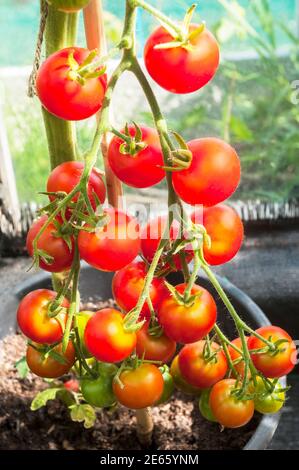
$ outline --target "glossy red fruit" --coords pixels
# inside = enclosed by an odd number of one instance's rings
[[[136,219],[121,211],[109,208],[104,211],[108,218],[107,224],[102,227],[96,228],[94,232],[89,232],[81,229],[78,238],[78,246],[81,258],[89,264],[97,269],[105,271],[117,271],[126,266],[134,260],[138,254],[140,250],[139,225]]]
[[[224,204],[202,209],[197,209],[191,216],[192,221],[204,225],[211,240],[211,244],[210,248],[206,243],[204,246],[204,256],[206,261],[211,265],[219,265],[227,262],[234,258],[241,247],[244,235],[244,229],[242,221],[234,209]]]
[[[112,140],[109,146],[108,153],[109,164],[117,177],[123,182],[129,186],[137,188],[144,188],[153,186],[160,182],[165,176],[165,170],[162,169],[164,162],[158,134],[156,130],[145,126],[141,126],[142,142],[146,145],[144,149],[138,151],[133,155],[121,151],[121,146],[125,143],[122,139],[116,136]],[[136,134],[136,130],[135,126],[129,126],[129,133],[133,138]],[[122,129],[122,133],[126,132]]]
[[[214,76],[219,64],[219,47],[215,38],[209,30],[205,28],[201,33],[192,38],[189,43],[190,48],[182,46],[157,50],[156,46],[160,44],[168,43],[175,40],[165,28],[160,26],[150,35],[145,46],[144,53],[144,57],[146,68],[153,79],[162,87],[170,92],[183,94],[193,92],[201,88],[209,82]],[[197,24],[190,24],[189,33],[193,32],[200,26]]]
[[[137,261],[128,265],[119,271],[115,273],[112,282],[112,289],[114,298],[120,308],[126,312],[130,311],[135,307],[137,303],[143,288],[147,271],[145,263],[141,261]],[[164,279],[154,277],[149,290],[150,299],[155,310],[157,309],[163,298],[167,295],[168,291],[164,283]],[[141,310],[141,314],[148,317],[150,313],[149,308],[146,302]]]
[[[203,138],[193,140],[188,143],[188,147],[192,154],[192,160],[189,168],[179,171],[173,172],[172,178],[174,189],[181,199],[187,203],[193,205],[213,206],[229,198],[235,191],[239,183],[241,174],[241,170],[239,158],[235,150],[228,143],[216,138]]]
[[[182,374],[186,381],[192,385],[204,389],[209,388],[224,377],[228,369],[227,361],[224,353],[216,342],[211,342],[211,353],[216,352],[215,360],[207,361],[204,356],[204,349],[207,341],[199,341],[195,343],[188,344],[182,348],[179,354],[179,367]]]
[[[175,353],[176,349],[176,342],[166,336],[164,332],[159,336],[155,336],[150,334],[149,327],[149,323],[146,323],[137,333],[136,353],[139,358],[151,361],[161,361],[162,363],[166,363],[170,361],[173,357]]]
[[[70,47],[58,51],[49,56],[41,66],[38,71],[36,81],[36,86],[37,94],[43,106],[52,114],[64,120],[76,121],[85,119],[93,115],[99,111],[102,105],[107,86],[107,78],[105,74],[95,78],[85,78],[84,81],[77,79],[77,74],[76,67],[71,66],[74,59],[80,67],[88,57],[91,52],[87,49],[76,47]]]
[[[39,257],[39,264],[40,268],[46,271],[56,273],[62,272],[71,268],[74,256],[74,242],[72,236],[70,239],[71,246],[69,247],[67,243],[58,233],[57,229],[53,223],[50,223],[46,228],[40,237],[37,243],[37,248],[46,253],[52,258],[47,262],[41,257]],[[34,251],[33,243],[36,237],[42,228],[46,223],[49,217],[45,215],[34,222],[28,232],[27,236],[26,245],[29,255],[33,257]]]
[[[132,353],[136,345],[136,333],[126,332],[124,328],[124,315],[120,312],[112,308],[106,308],[97,312],[91,317],[86,326],[84,334],[84,338],[86,346],[90,353],[99,361],[112,363],[116,363],[124,360]]]
[[[217,309],[215,301],[209,292],[201,286],[194,285],[191,291],[191,295],[197,294],[192,305],[180,305],[171,293],[163,300],[158,309],[158,319],[167,336],[177,342],[182,343],[192,343],[201,339],[209,333],[215,324],[217,315]],[[186,284],[180,284],[175,287],[176,291],[182,295],[186,289]]]
[[[58,378],[69,372],[69,371],[75,362],[75,350],[72,342],[70,341],[64,354],[62,351],[62,343],[59,344],[54,348],[54,352],[62,357],[63,362],[58,360],[49,354],[45,359],[44,354],[40,352],[34,347],[40,347],[37,344],[32,346],[28,345],[26,356],[26,360],[29,367],[31,371],[36,375],[43,378]]]

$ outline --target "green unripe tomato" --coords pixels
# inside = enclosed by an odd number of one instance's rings
[[[217,422],[209,405],[209,401],[210,393],[211,389],[206,389],[202,391],[199,401],[199,409],[202,416],[207,420],[213,422]]]
[[[78,330],[80,341],[82,352],[85,358],[91,358],[92,356],[86,347],[84,339],[84,334],[87,322],[93,316],[93,312],[89,311],[81,311],[83,312],[78,312],[80,313],[76,315],[76,319]]]
[[[170,370],[170,374],[172,375],[174,382],[175,385],[177,389],[187,394],[194,395],[200,395],[201,391],[202,390],[196,387],[195,387],[187,382],[182,375],[179,367],[178,360],[178,355],[173,359]]]
[[[162,374],[164,382],[164,385],[163,392],[159,400],[156,404],[157,405],[163,404],[167,402],[170,398],[173,393],[175,387],[174,386],[174,381],[172,376],[169,371],[169,366],[165,365],[161,367],[158,367]]]
[[[81,390],[83,397],[87,403],[91,405],[99,408],[103,408],[110,407],[114,405],[116,401],[113,391],[112,386],[113,379],[117,369],[114,365],[114,374],[111,369],[106,373],[102,373],[97,379],[87,378],[83,378],[81,381]]]
[[[91,0],[47,0],[47,3],[52,6],[56,9],[63,12],[69,13],[73,13],[78,11],[87,6],[90,1]]]
[[[283,386],[278,382],[275,387],[274,391],[270,395],[266,390],[263,381],[260,377],[257,377],[257,384],[254,390],[257,395],[254,399],[255,410],[263,414],[270,414],[277,413],[281,409],[284,404],[285,400],[285,392],[281,391]]]

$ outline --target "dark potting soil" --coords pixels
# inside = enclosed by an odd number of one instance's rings
[[[113,413],[99,410],[95,427],[87,430],[81,424],[72,422],[67,409],[63,403],[58,400],[48,402],[47,406],[35,412],[30,410],[30,404],[36,393],[47,387],[46,382],[30,373],[22,380],[15,368],[15,362],[25,355],[26,344],[25,340],[20,334],[14,334],[6,337],[0,344],[0,450],[28,449],[39,450],[57,449],[74,450],[86,449],[97,450],[136,450],[140,449],[136,436],[134,412],[120,406]],[[260,418],[256,416],[247,426],[234,430],[225,429],[222,432],[218,424],[211,423],[202,418],[199,412],[197,399],[176,392],[168,404],[153,408],[153,416],[155,427],[152,449],[169,450],[242,449],[255,430]],[[91,301],[83,307],[91,309],[102,306]],[[104,305],[113,306],[112,301]]]

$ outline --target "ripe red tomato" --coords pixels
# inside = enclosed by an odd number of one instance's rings
[[[209,333],[215,324],[217,315],[217,309],[215,301],[209,292],[201,286],[195,285],[191,291],[191,295],[198,294],[191,306],[182,305],[178,304],[175,298],[170,294],[162,301],[158,310],[158,319],[167,336],[177,342],[182,343],[192,343],[201,339]],[[176,286],[176,290],[181,294],[185,293],[186,284],[181,284]]]
[[[235,210],[228,206],[223,204],[217,206],[196,210],[191,216],[192,221],[196,223],[203,224],[207,231],[207,232],[211,239],[211,248],[204,244],[204,256],[206,261],[211,265],[217,265],[225,263],[231,260],[238,252],[242,244],[244,233],[244,228],[241,220]]]
[[[241,360],[241,361],[235,364],[234,365],[235,368],[238,374],[242,377],[244,377],[245,369],[245,365],[244,360]],[[232,346],[228,346],[228,351],[232,361],[237,361],[241,356]],[[233,344],[242,351],[243,351],[241,338],[240,337],[233,339],[232,344]],[[249,369],[246,376],[249,378],[251,374]],[[246,338],[247,344],[248,342],[248,338]]]
[[[167,221],[167,216],[160,216],[150,221],[141,231],[141,250],[142,254],[147,261],[151,262],[154,256],[164,232]],[[180,225],[178,221],[174,219],[169,232],[169,237],[170,243],[167,248],[166,253],[161,256],[161,263],[165,269],[171,267],[177,270],[181,270],[181,262],[179,253],[173,256],[171,262],[167,261],[168,252],[173,242],[179,238],[180,232]],[[188,264],[193,258],[192,246],[185,248],[186,259]]]
[[[32,341],[43,344],[51,344],[62,341],[63,333],[61,323],[65,323],[66,319],[66,315],[62,313],[59,314],[61,322],[55,317],[51,319],[48,315],[48,306],[57,296],[56,292],[45,289],[38,289],[27,294],[20,303],[17,312],[17,318],[18,324],[23,334]],[[65,298],[60,306],[67,308],[69,304]]]
[[[231,393],[236,384],[236,380],[232,379],[224,379],[215,384],[211,390],[209,402],[212,412],[217,421],[223,426],[227,428],[237,428],[245,425],[250,421],[254,413],[254,404],[253,400],[239,400],[234,396]]]
[[[116,271],[121,269],[126,266],[134,260],[138,254],[140,249],[139,226],[136,219],[123,212],[111,208],[107,208],[104,212],[110,219],[105,226],[97,228],[95,232],[89,232],[81,230],[78,237],[78,246],[81,258],[89,264],[97,269],[105,271]]]
[[[179,171],[173,172],[172,179],[174,189],[181,199],[187,203],[193,205],[213,206],[223,201],[232,195],[236,189],[239,183],[241,174],[240,163],[238,156],[234,149],[228,144],[221,140],[216,138],[203,138],[193,140],[188,143],[188,147],[192,153],[192,160],[189,168]]]
[[[121,152],[120,147],[125,143],[122,139],[116,136],[111,141],[108,151],[108,157],[110,166],[117,177],[123,182],[129,186],[137,188],[145,188],[158,184],[165,176],[165,171],[161,168],[164,164],[163,157],[158,134],[156,130],[148,127],[141,126],[142,137],[142,141],[147,146],[133,155]],[[130,135],[134,137],[136,133],[136,126],[129,126]]]
[[[64,388],[69,391],[74,393],[78,393],[80,389],[79,383],[77,379],[70,379],[63,383]]]
[[[37,244],[37,248],[45,252],[54,259],[48,263],[41,258],[39,258],[39,267],[46,271],[57,273],[70,269],[74,256],[74,245],[73,238],[71,242],[72,244],[71,250],[63,238],[59,236],[56,228],[54,224],[50,223],[40,237]],[[33,244],[34,240],[39,232],[48,220],[48,216],[44,215],[33,223],[27,235],[26,245],[29,255],[33,257],[34,253]]]
[[[166,363],[170,361],[174,355],[176,350],[176,342],[169,338],[164,333],[160,336],[156,336],[150,335],[149,330],[148,332],[149,325],[147,322],[137,333],[136,353],[139,358],[143,358],[150,361],[161,361],[162,363]]]
[[[170,371],[170,373],[173,378],[176,388],[184,393],[197,396],[201,394],[201,389],[197,387],[195,387],[188,383],[184,378],[180,370],[179,363],[179,357],[180,356],[176,355],[171,364]]]
[[[128,357],[133,351],[136,345],[136,333],[132,332],[132,333],[124,331],[124,315],[120,312],[112,308],[106,308],[97,312],[91,317],[86,326],[84,334],[85,343],[87,348],[94,357],[99,361],[114,363],[122,361]]]
[[[210,387],[220,380],[224,378],[228,368],[227,361],[225,355],[218,344],[214,342],[211,342],[211,351],[217,353],[216,358],[216,362],[212,361],[206,361],[203,355],[204,351],[205,341],[198,341],[198,342],[184,346],[179,354],[179,365],[181,373],[187,382],[194,386],[205,389]]]
[[[120,403],[128,408],[135,409],[142,409],[151,406],[161,398],[164,387],[164,380],[161,371],[155,365],[147,363],[142,363],[140,366],[132,370],[124,370],[119,377],[122,387],[119,381],[114,380],[113,385],[113,390],[115,395]]]
[[[55,353],[58,353],[65,361],[64,363],[60,362],[52,357],[50,354],[45,358],[43,354],[30,345],[28,345],[26,356],[27,363],[31,371],[36,375],[40,377],[47,378],[57,378],[69,372],[75,361],[75,350],[73,345],[71,341],[70,341],[64,354],[62,351],[62,344],[60,344],[54,348]],[[34,346],[38,347],[41,346],[37,344]]]
[[[272,378],[277,378],[290,373],[293,369],[296,363],[296,347],[288,333],[279,327],[273,326],[265,326],[256,330],[262,337],[274,343],[279,340],[286,340],[286,342],[279,345],[280,353],[274,354],[271,352],[261,353],[252,353],[251,357],[255,367],[267,377]],[[254,350],[266,347],[264,342],[252,335],[248,340],[248,346],[249,350]]]
[[[182,94],[193,92],[201,88],[209,82],[214,76],[219,64],[219,47],[215,38],[209,30],[205,29],[189,41],[189,48],[182,46],[164,49],[156,49],[157,45],[170,42],[175,40],[171,35],[164,27],[160,26],[150,35],[145,46],[144,53],[145,64],[149,74],[159,85],[170,92]],[[196,24],[191,24],[189,30],[190,34],[200,26]]]
[[[48,3],[55,8],[60,11],[70,13],[78,11],[87,6],[90,1],[91,0],[47,0]]]
[[[37,94],[43,106],[51,113],[61,119],[75,121],[85,119],[95,114],[101,108],[107,85],[107,78],[105,74],[95,78],[85,78],[83,83],[78,80],[77,75],[77,67],[72,67],[71,58],[72,56],[79,66],[82,65],[91,52],[87,49],[76,47],[70,47],[58,51],[49,56],[41,66],[38,71],[36,81],[36,86]]]
[[[120,308],[127,312],[131,310],[135,307],[144,286],[144,282],[147,272],[145,263],[141,261],[137,261],[132,263],[115,273],[112,283],[112,289],[114,298]],[[162,300],[167,294],[168,292],[163,279],[154,277],[150,287],[149,293],[154,309],[156,309]],[[147,303],[145,303],[142,309],[142,315],[149,317],[150,313]]]
[[[47,182],[47,192],[64,192],[68,194],[72,191],[79,182],[84,169],[84,163],[76,161],[68,161],[57,166],[51,173]],[[96,209],[97,205],[97,197],[101,203],[104,203],[106,195],[106,190],[101,171],[96,168],[93,168],[90,174],[88,182],[87,191],[89,199],[94,210]],[[76,194],[71,201],[75,202],[78,200],[79,194]],[[49,200],[53,201],[55,197],[51,195]]]

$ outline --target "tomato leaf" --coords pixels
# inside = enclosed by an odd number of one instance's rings
[[[32,411],[35,411],[41,408],[46,405],[49,400],[53,400],[56,398],[57,394],[61,389],[62,388],[49,388],[47,389],[42,391],[37,394],[34,398],[32,402],[30,407]]]
[[[29,371],[29,368],[27,364],[26,357],[24,356],[15,363],[15,368],[16,368],[20,378],[23,379],[25,379]]]
[[[73,405],[69,407],[70,409],[70,415],[72,420],[76,422],[83,422],[86,429],[88,429],[94,426],[96,418],[96,414],[94,408],[91,406],[87,404],[82,404],[78,405]]]

